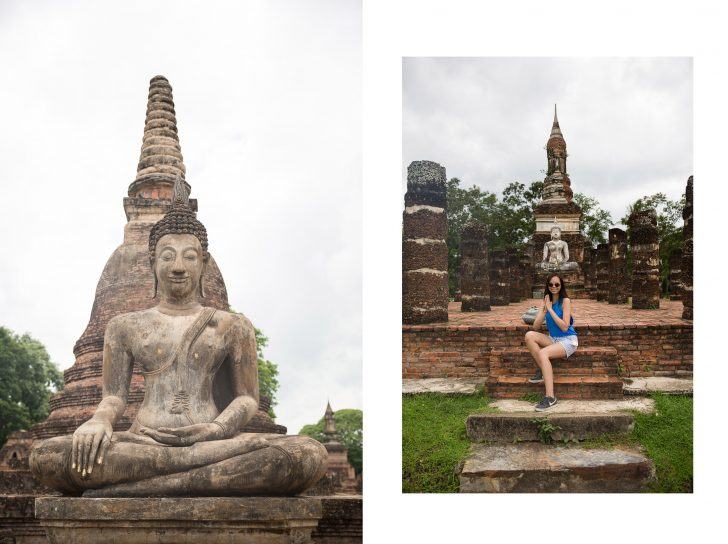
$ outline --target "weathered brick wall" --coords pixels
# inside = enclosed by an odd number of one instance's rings
[[[462,306],[462,311],[490,311],[490,286],[488,257],[487,228],[484,224],[477,222],[469,222],[464,227],[461,233],[461,247],[460,285]]]
[[[497,348],[524,346],[524,336],[528,328],[524,326],[500,327],[464,327],[422,326],[403,326],[403,351],[402,372],[403,378],[470,377],[488,377],[490,349]],[[693,332],[691,324],[632,325],[628,328],[618,325],[579,326],[580,346],[611,346],[617,349],[622,376],[670,376],[691,375],[693,367]]]

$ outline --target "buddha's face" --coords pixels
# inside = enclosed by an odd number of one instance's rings
[[[175,300],[184,300],[194,297],[202,275],[205,263],[204,255],[201,244],[196,236],[189,234],[166,234],[158,241],[155,251],[154,271],[158,284],[158,289],[163,298]]]
[[[551,239],[555,241],[560,239],[561,232],[560,228],[556,227],[555,227],[551,229]]]

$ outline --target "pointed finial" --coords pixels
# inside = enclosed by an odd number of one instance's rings
[[[557,106],[558,105],[554,104],[554,124],[557,125],[558,125],[557,110]]]
[[[183,181],[181,176],[178,174],[176,177],[173,189],[172,205],[176,207],[178,206],[189,207],[189,191],[186,185]]]

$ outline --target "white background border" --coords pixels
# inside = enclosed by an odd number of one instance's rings
[[[610,542],[627,541],[681,542],[719,540],[726,532],[718,517],[725,512],[726,471],[722,467],[726,453],[725,404],[728,400],[728,358],[725,353],[726,231],[718,227],[727,210],[725,148],[728,129],[726,74],[728,67],[727,9],[716,2],[532,2],[505,3],[419,0],[392,2],[364,1],[364,391],[365,435],[364,531],[366,542],[456,542],[476,538],[481,541]],[[691,495],[402,495],[401,489],[401,217],[403,205],[401,187],[401,58],[405,56],[693,56],[695,81],[695,309],[695,492]]]

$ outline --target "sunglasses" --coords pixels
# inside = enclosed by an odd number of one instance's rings
[[[548,283],[549,287],[560,287],[560,283]]]

